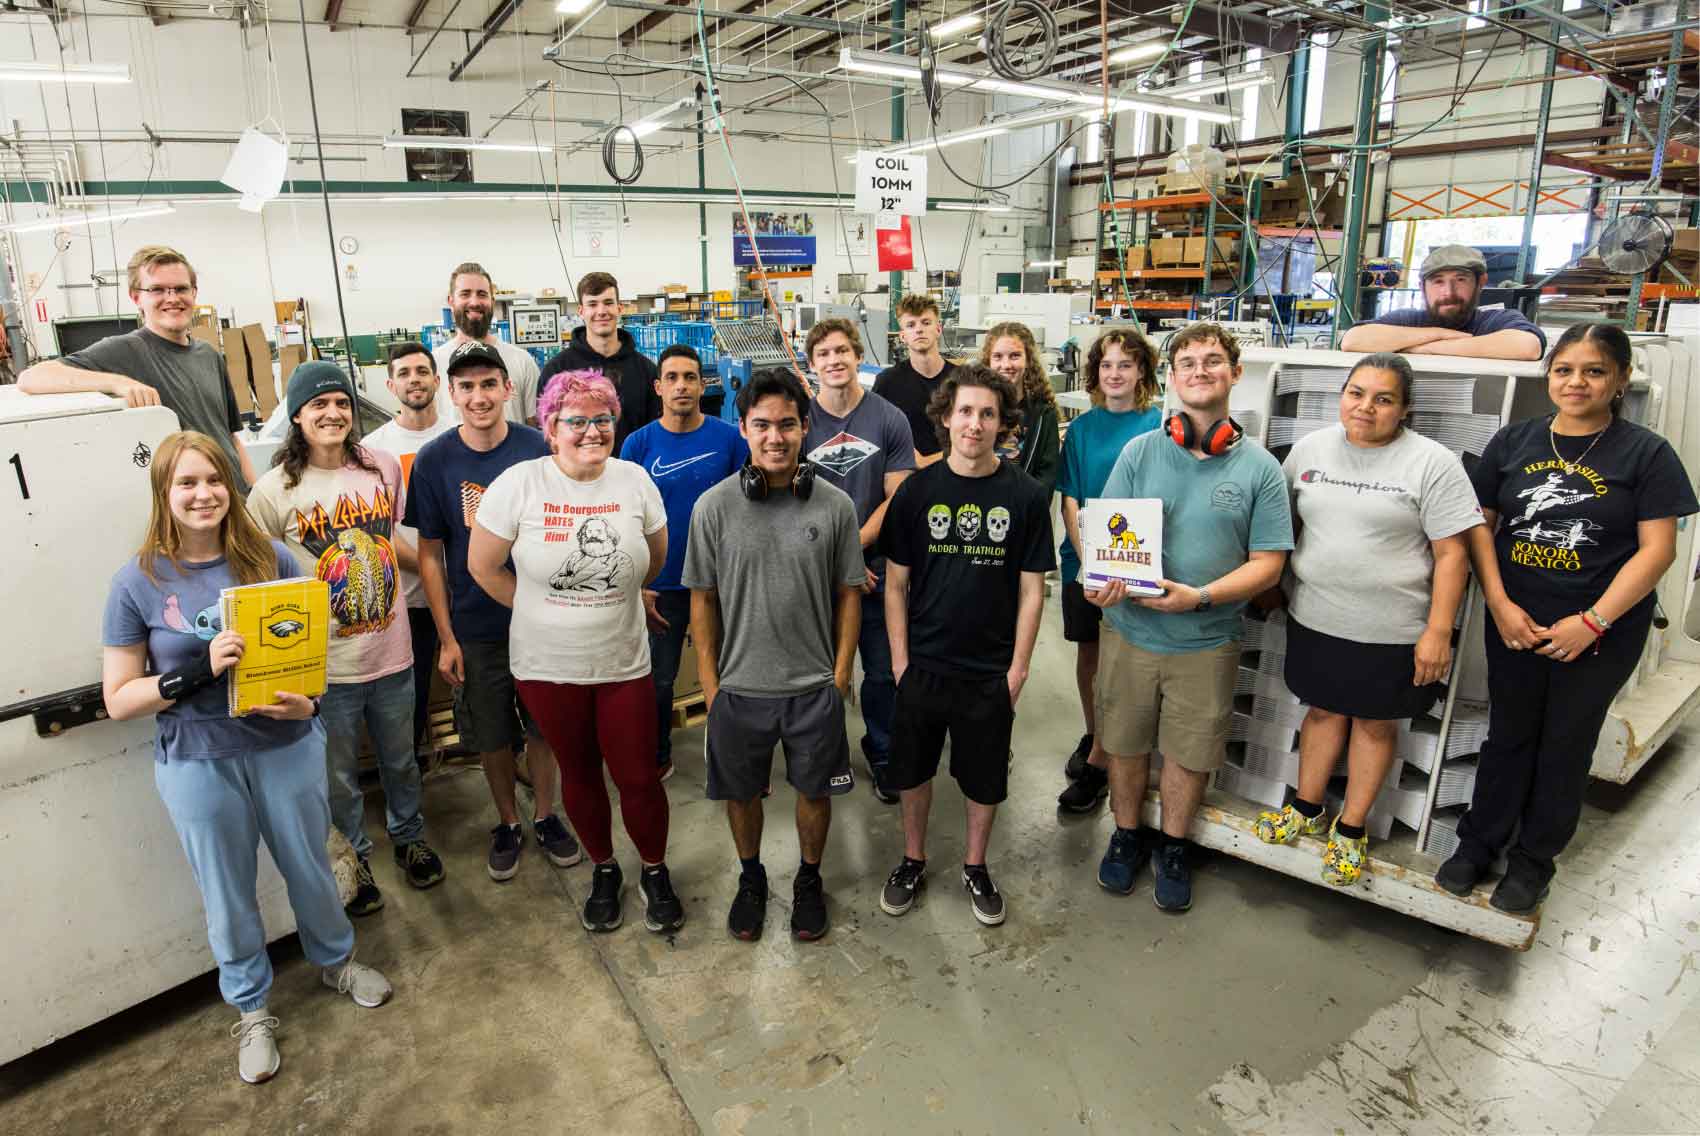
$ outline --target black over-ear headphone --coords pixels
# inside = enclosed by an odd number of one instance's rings
[[[1169,437],[1177,444],[1189,450],[1196,446],[1207,456],[1217,456],[1226,452],[1239,442],[1243,436],[1243,429],[1231,417],[1213,422],[1200,436],[1191,419],[1186,414],[1178,412],[1171,415],[1165,422],[1165,429]]]
[[[739,482],[743,495],[750,501],[759,502],[767,499],[770,491],[766,475],[748,460],[739,471]],[[791,493],[801,501],[807,501],[811,495],[816,475],[816,467],[811,461],[803,460],[799,464],[791,482]]]

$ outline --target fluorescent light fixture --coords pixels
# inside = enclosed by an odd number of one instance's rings
[[[1043,260],[1034,260],[1028,261],[1026,266],[1030,268],[1048,268],[1061,267],[1065,262],[1060,259],[1045,259]]]
[[[443,135],[389,135],[384,138],[383,146],[390,149],[451,150],[542,153],[550,150],[547,145],[531,142],[514,142]]]
[[[593,0],[589,7],[582,10],[583,14],[555,41],[543,51],[544,58],[553,60],[559,56],[567,41],[586,28],[589,24],[605,8],[605,0]],[[559,0],[559,4],[576,3],[578,0]],[[566,8],[558,6],[557,11],[568,12]]]
[[[944,202],[937,205],[937,209],[943,211],[1007,213],[1013,211],[1013,207],[1006,204]]]
[[[683,119],[693,115],[698,108],[698,102],[694,96],[687,96],[665,106],[630,124],[630,128],[634,136],[641,139],[664,129],[681,125]],[[712,129],[712,118],[704,123],[707,128]]]
[[[1162,90],[1165,98],[1186,98],[1236,92],[1272,84],[1277,80],[1273,71],[1260,68],[1166,87]]]
[[[107,224],[136,219],[159,216],[175,212],[174,206],[163,205],[101,213],[67,214],[51,219],[18,223],[3,227],[4,231],[15,233],[56,230],[86,225]]]
[[[941,85],[1008,94],[1073,104],[1077,107],[1101,107],[1103,100],[1102,90],[1082,85],[1044,80],[1012,82],[985,72],[950,64],[940,63],[935,66],[935,78]],[[1111,111],[1144,110],[1152,113],[1221,124],[1231,124],[1233,116],[1227,109],[1178,100],[1167,95],[1125,94],[1110,98]],[[843,47],[838,64],[843,70],[889,76],[920,83],[919,63],[904,55],[887,52],[871,52]]]
[[[97,64],[91,63],[67,64],[15,61],[0,61],[0,81],[95,84],[128,84],[132,81],[128,64]]]
[[[597,0],[558,0],[555,9],[556,13],[564,15],[576,16],[585,13]]]
[[[1113,65],[1154,57],[1163,53],[1167,42],[1166,38],[1139,43],[1112,52],[1108,57],[1108,62]]]
[[[930,28],[930,34],[933,39],[940,39],[947,38],[968,30],[979,25],[982,21],[982,17],[974,13],[965,13],[945,21]]]

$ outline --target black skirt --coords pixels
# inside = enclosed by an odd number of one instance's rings
[[[1364,719],[1397,720],[1425,714],[1446,691],[1443,683],[1414,687],[1414,645],[1367,644],[1338,638],[1305,627],[1288,613],[1284,679],[1289,689],[1302,703],[1330,712]]]

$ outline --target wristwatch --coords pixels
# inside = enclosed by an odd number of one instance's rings
[[[1212,602],[1208,588],[1199,588],[1199,600],[1194,609],[1195,612],[1204,612],[1212,609]]]

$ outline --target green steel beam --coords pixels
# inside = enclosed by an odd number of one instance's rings
[[[892,87],[893,94],[890,113],[891,138],[894,143],[904,141],[906,128],[906,102],[904,85],[900,82]],[[902,293],[902,272],[892,270],[888,277],[888,331],[894,333],[898,330],[898,301]],[[905,0],[893,0],[890,17],[893,44],[901,40],[905,22]]]
[[[1549,125],[1558,52],[1555,47],[1547,50],[1538,117],[1532,153],[1527,202],[1525,206],[1524,221],[1515,272],[1516,281],[1521,284],[1534,267],[1532,253],[1533,230],[1540,200],[1545,148]]]
[[[1309,39],[1301,39],[1291,57],[1288,70],[1285,97],[1286,108],[1283,149],[1282,176],[1290,175],[1299,160],[1296,145],[1304,136],[1304,112],[1307,94],[1310,47]]]
[[[1367,229],[1367,214],[1372,165],[1369,152],[1375,133],[1382,74],[1386,52],[1385,32],[1364,39],[1360,48],[1359,94],[1355,142],[1349,165],[1349,199],[1335,286],[1337,301],[1331,344],[1335,344],[1361,313],[1354,311],[1360,300],[1359,280],[1363,245]],[[1388,19],[1388,9],[1384,0],[1372,0],[1364,5],[1363,19],[1373,23]]]

